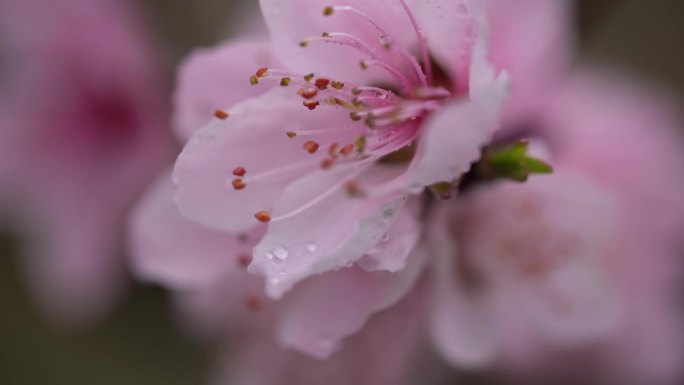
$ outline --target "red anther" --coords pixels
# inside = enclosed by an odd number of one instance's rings
[[[256,213],[255,212],[254,217],[259,221],[265,223],[270,222],[271,218],[270,214],[266,211],[260,211]]]
[[[257,312],[261,310],[263,305],[263,304],[260,298],[255,295],[247,295],[244,300],[244,305],[246,309],[252,312]]]
[[[241,268],[245,269],[248,267],[252,260],[252,258],[250,255],[246,254],[240,254],[238,257],[238,264]]]
[[[331,82],[329,79],[323,78],[317,78],[314,84],[320,90],[325,90]]]
[[[346,145],[340,149],[340,153],[344,155],[344,156],[348,156],[352,153],[354,146],[353,144],[348,144]]]
[[[299,90],[298,89],[298,94],[304,98],[307,99],[312,99],[317,96],[318,92],[318,90],[314,87],[311,87],[307,88],[303,88]]]
[[[346,181],[345,187],[346,193],[351,197],[358,197],[363,196],[363,193],[359,187],[357,182],[352,180],[351,180],[347,182]]]
[[[331,157],[335,157],[338,155],[337,152],[339,148],[339,144],[338,143],[334,143],[330,145],[329,150],[328,152]]]
[[[261,77],[265,76],[268,71],[268,68],[264,67],[257,69],[256,75],[257,77]]]
[[[303,148],[308,152],[312,154],[317,152],[320,146],[317,142],[313,141],[306,141],[308,142],[304,143]]]
[[[246,173],[246,169],[243,167],[237,167],[233,170],[232,174],[239,177],[243,177]]]
[[[320,102],[316,101],[308,100],[309,101],[304,101],[303,104],[306,107],[310,110],[313,110],[320,105]]]
[[[229,113],[223,110],[219,110],[221,109],[215,111],[214,116],[219,119],[224,120],[228,118],[229,117]]]
[[[238,178],[237,178],[232,181],[232,185],[235,190],[241,190],[245,188],[246,186],[246,184],[242,179]]]
[[[323,160],[321,164],[321,167],[326,170],[331,168],[333,166],[334,162],[335,161],[331,158],[327,158]]]

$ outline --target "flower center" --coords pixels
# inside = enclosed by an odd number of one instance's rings
[[[245,177],[237,174],[232,186],[237,190],[246,188],[250,179],[259,179],[285,173],[299,173],[311,166],[311,162],[320,162],[319,167],[325,170],[343,165],[360,168],[372,162],[393,163],[404,163],[413,157],[421,123],[427,115],[440,109],[444,100],[452,97],[452,93],[447,89],[435,83],[433,67],[425,37],[411,10],[404,0],[398,0],[417,38],[419,59],[384,29],[382,25],[365,12],[353,6],[339,5],[325,7],[322,11],[322,17],[333,17],[337,14],[345,13],[366,23],[376,32],[375,39],[361,38],[350,31],[322,32],[320,36],[304,38],[299,45],[303,49],[318,44],[331,44],[354,49],[365,57],[359,63],[362,70],[374,67],[384,71],[391,80],[390,85],[360,84],[327,77],[316,73],[302,74],[280,69],[260,68],[250,77],[251,84],[256,85],[263,81],[275,82],[282,87],[292,87],[296,89],[296,96],[302,99],[303,108],[310,110],[321,108],[342,108],[349,110],[349,119],[365,126],[362,133],[349,142],[321,142],[324,135],[329,140],[337,134],[342,138],[350,138],[349,127],[284,132],[289,138],[306,137],[302,150],[312,154],[327,150],[327,156],[287,165],[260,175]],[[350,196],[363,196],[363,190],[352,180],[340,181],[345,185]],[[269,216],[267,212],[259,212],[255,216],[258,221],[267,222],[277,219]],[[228,118],[228,112],[218,111],[216,117],[222,119]]]

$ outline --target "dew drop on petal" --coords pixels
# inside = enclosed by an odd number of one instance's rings
[[[317,244],[312,242],[306,246],[306,250],[311,253],[316,252],[318,248],[318,246]]]
[[[273,254],[275,258],[281,261],[282,261],[288,258],[289,254],[289,253],[288,249],[283,246],[278,246],[273,250]]]

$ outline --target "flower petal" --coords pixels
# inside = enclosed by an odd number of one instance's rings
[[[326,75],[341,80],[362,83],[372,80],[385,80],[387,75],[374,69],[362,70],[358,63],[363,59],[369,59],[369,55],[360,52],[354,48],[321,42],[313,42],[303,49],[300,44],[305,38],[320,37],[323,32],[337,32],[348,33],[361,40],[386,61],[394,64],[397,60],[396,56],[392,56],[381,46],[380,39],[382,35],[365,18],[353,13],[345,12],[337,12],[327,17],[323,15],[324,8],[331,5],[329,1],[317,0],[260,0],[262,11],[267,22],[278,58],[290,68],[303,73],[322,71]],[[341,5],[354,7],[366,14],[386,32],[395,43],[411,48],[416,39],[411,28],[407,28],[409,21],[399,2],[392,0],[376,0],[372,2],[360,0],[345,0]]]
[[[251,250],[263,234],[265,225],[257,225],[252,229],[242,234],[230,234],[208,229],[188,221],[180,216],[172,200],[174,191],[170,171],[164,172],[137,205],[131,216],[131,261],[133,269],[139,277],[179,289],[184,289],[207,286],[232,273],[245,273],[247,265],[251,262]]]
[[[311,138],[317,139],[321,146],[340,140],[350,140],[363,127],[356,122],[352,122],[343,110],[326,106],[310,111],[302,105],[302,100],[293,89],[279,88],[235,106],[226,120],[217,119],[195,134],[185,147],[176,164],[173,176],[178,189],[175,199],[183,216],[211,228],[232,232],[246,231],[256,223],[255,213],[271,209],[288,184],[301,176],[320,168],[320,164],[326,155],[326,150],[311,154],[302,148],[303,144]],[[236,177],[231,172],[237,167],[242,167],[247,171],[244,180],[246,187],[242,190],[236,190],[232,184]],[[291,138],[286,135],[288,131],[305,131],[312,136]],[[321,130],[321,135],[315,132]]]
[[[446,222],[448,213],[446,207],[442,206],[431,219],[430,240],[432,244],[433,262],[429,320],[430,324],[430,335],[435,346],[445,359],[455,366],[462,367],[482,367],[490,363],[495,358],[499,342],[498,328],[491,298],[482,290],[480,278],[472,275],[478,273],[472,271],[466,259],[458,250],[458,246],[447,232],[448,226]]]
[[[368,272],[382,271],[386,271],[394,273],[401,271],[405,267],[407,259],[416,245],[422,233],[422,220],[420,217],[423,204],[422,199],[416,198],[409,198],[405,205],[399,213],[395,222],[387,233],[383,234],[378,244],[367,252],[357,263],[359,267]]]
[[[474,47],[474,57],[470,77],[470,100],[453,102],[430,118],[426,122],[412,170],[407,179],[409,190],[420,192],[422,187],[441,182],[451,182],[458,178],[470,168],[471,163],[479,158],[481,149],[491,138],[499,120],[500,110],[507,92],[507,77],[505,73],[495,77],[494,70],[487,61],[485,44],[481,41]]]
[[[173,122],[177,135],[183,143],[195,132],[210,122],[217,109],[228,109],[243,100],[260,95],[277,85],[277,82],[261,82],[257,85],[251,85],[249,79],[261,67],[279,67],[271,52],[270,42],[258,40],[248,41],[234,41],[212,48],[197,49],[185,59],[180,68],[174,98],[174,111]]]
[[[322,359],[327,358],[339,348],[342,339],[359,331],[371,315],[393,305],[411,290],[423,270],[426,254],[423,249],[419,249],[410,257],[405,269],[398,273],[379,272],[369,273],[357,267],[348,268],[316,277],[304,282],[289,293],[283,301],[282,310],[277,321],[277,331],[280,341],[284,346],[294,348],[309,355]]]
[[[304,177],[288,187],[273,212],[275,219],[280,215],[288,215],[286,219],[272,221],[263,239],[255,248],[253,262],[249,269],[254,273],[267,277],[267,291],[272,298],[277,299],[298,282],[310,276],[349,266],[355,262],[380,241],[383,234],[387,232],[407,198],[396,193],[382,196],[361,198],[348,195],[341,184],[359,171],[334,170],[320,171]]]

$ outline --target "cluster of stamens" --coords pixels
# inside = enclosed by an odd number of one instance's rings
[[[402,71],[383,58],[370,44],[352,34],[340,32],[324,32],[319,36],[301,40],[300,47],[304,48],[316,43],[334,44],[352,48],[368,57],[359,63],[362,69],[377,67],[388,73],[398,87],[396,91],[380,87],[353,84],[325,77],[320,77],[312,73],[303,75],[291,72],[263,67],[258,69],[250,78],[250,84],[256,85],[263,81],[274,81],[282,87],[295,86],[305,108],[312,111],[322,106],[348,109],[351,121],[365,123],[365,134],[356,137],[353,143],[322,144],[314,140],[307,140],[301,147],[310,154],[317,154],[322,147],[327,146],[327,156],[319,163],[322,169],[327,170],[338,164],[367,159],[376,160],[387,154],[411,143],[415,138],[415,130],[401,130],[402,125],[410,124],[430,112],[439,109],[442,100],[451,96],[450,92],[444,88],[431,86],[432,72],[424,36],[404,0],[398,0],[408,15],[419,39],[422,66],[415,56],[399,44],[376,22],[364,12],[351,6],[331,6],[323,8],[323,16],[328,17],[338,12],[346,12],[366,20],[379,34],[378,41],[381,49],[398,57],[410,71]],[[246,169],[237,166],[233,171],[232,187],[236,190],[243,190],[248,186],[245,179]],[[344,187],[349,196],[358,197],[364,196],[364,192],[354,180],[347,180]],[[322,134],[330,130],[323,129],[307,131],[287,131],[286,136],[292,139],[302,136],[312,136]],[[258,211],[254,216],[259,222],[268,222],[272,220],[268,211]],[[227,119],[230,114],[219,109],[214,115],[219,119]],[[369,138],[374,138],[373,143],[369,144]],[[266,175],[252,177],[257,179]]]

